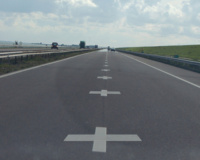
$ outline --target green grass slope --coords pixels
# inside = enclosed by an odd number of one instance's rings
[[[128,51],[138,52],[152,54],[164,56],[170,56],[170,57],[175,55],[179,55],[180,58],[182,58],[196,61],[200,61],[200,45],[187,45],[183,46],[167,46],[149,47],[136,47],[124,48],[120,48],[120,49]]]

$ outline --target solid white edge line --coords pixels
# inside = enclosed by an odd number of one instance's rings
[[[141,61],[129,56],[122,54],[122,55],[134,60],[141,63],[154,69],[164,73],[170,76],[180,80],[191,85],[200,89],[200,86],[191,82],[179,77],[167,72],[153,66]]]
[[[20,73],[31,70],[35,69],[49,65],[57,63],[64,61],[69,60],[73,58],[74,58],[88,54],[92,53],[94,52],[91,52],[87,53],[75,56],[71,57],[56,61],[44,64],[38,66],[32,67],[25,69],[13,72],[3,75],[0,76],[0,79],[6,77]]]

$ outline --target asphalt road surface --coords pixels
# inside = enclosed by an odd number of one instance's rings
[[[114,160],[200,160],[200,74],[146,59],[116,52],[97,51],[64,60],[4,76],[0,76],[0,159],[5,160]]]

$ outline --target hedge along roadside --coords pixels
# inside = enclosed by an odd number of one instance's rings
[[[150,54],[142,53],[135,52],[122,50],[120,49],[115,49],[118,51],[124,53],[130,54],[141,57],[157,61],[168,64],[178,67],[193,71],[200,73],[200,63],[198,62],[186,60],[175,58],[168,57],[155,55]]]

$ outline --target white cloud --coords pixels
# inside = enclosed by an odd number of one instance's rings
[[[200,27],[198,26],[192,26],[191,29],[192,33],[200,35]]]
[[[135,5],[138,10],[143,10],[145,6],[146,5],[144,0],[137,0]]]
[[[154,20],[161,21],[168,20],[181,21],[179,22],[184,21],[190,19],[188,18],[189,16],[187,12],[186,14],[186,9],[191,12],[192,10],[191,3],[190,1],[192,0],[154,0],[154,3],[152,3],[148,0],[114,0],[115,4],[119,5],[118,6],[118,10],[124,13],[125,11],[126,15],[135,15],[139,16],[143,15],[147,18]]]
[[[54,40],[59,42],[71,44],[73,43],[77,44],[81,39],[86,40],[87,44],[94,44],[116,46],[160,45],[181,44],[193,43],[197,42],[198,37],[200,33],[200,14],[199,10],[200,2],[192,0],[99,0],[51,0],[51,4],[47,3],[41,7],[40,5],[40,10],[32,11],[32,9],[22,10],[20,13],[20,7],[14,11],[10,8],[9,12],[3,11],[0,12],[0,30],[1,40],[18,39],[24,41],[37,41],[48,42]],[[33,4],[33,0],[32,0],[26,1],[28,7],[29,1]],[[47,7],[49,9],[42,10],[42,9]],[[49,0],[45,0],[46,3]]]
[[[122,11],[126,11],[127,10],[133,5],[134,5],[135,2],[133,1],[129,1],[128,3],[124,3],[126,4],[122,7]]]
[[[117,4],[120,9],[122,6],[121,1],[119,0],[114,0],[114,3],[118,3]]]
[[[97,7],[97,5],[91,0],[58,0],[54,1],[58,4],[64,5],[62,4],[66,3],[69,4],[75,7],[85,6],[92,7]]]
[[[200,13],[198,13],[197,18],[198,21],[200,21]]]
[[[148,13],[149,14],[153,16],[151,17],[158,18],[160,16],[162,16],[166,14],[167,13],[170,17],[175,18],[184,18],[184,16],[186,16],[184,12],[184,7],[186,6],[190,7],[190,0],[162,0],[156,3],[156,4],[152,6],[148,5],[144,8],[144,13]],[[157,16],[154,15],[157,14]]]
[[[185,30],[183,26],[180,26],[178,29],[178,33],[184,33],[184,29]]]
[[[55,24],[59,24],[58,22],[58,18],[59,20],[63,19],[62,16],[60,18],[58,15],[51,13],[43,14],[45,13],[39,12],[32,12],[30,13],[17,13],[1,14],[4,15],[0,18],[3,19],[0,21],[2,25],[1,26],[1,30],[10,30],[10,29],[17,32],[23,31],[29,31],[33,33],[39,33],[48,31],[54,28],[55,27]],[[10,22],[7,24],[8,20]],[[54,25],[52,25],[53,23]]]
[[[3,21],[1,19],[0,21],[0,26],[1,30],[7,29],[6,28],[6,27]]]

